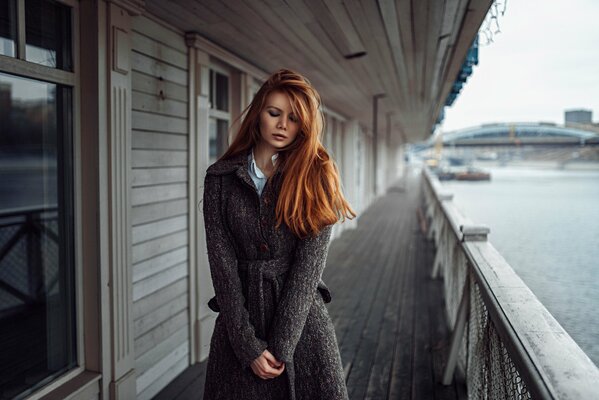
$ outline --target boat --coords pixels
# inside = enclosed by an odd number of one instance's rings
[[[472,167],[468,167],[465,171],[454,172],[454,179],[462,181],[487,181],[491,179],[491,174],[481,169]]]

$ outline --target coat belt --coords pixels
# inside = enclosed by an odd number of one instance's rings
[[[250,316],[258,320],[257,332],[260,337],[267,338],[266,325],[266,318],[264,304],[263,280],[269,280],[273,287],[273,295],[275,304],[278,304],[281,288],[277,277],[289,271],[289,259],[251,260],[239,259],[238,266],[239,271],[246,272],[248,277],[248,309]],[[286,367],[289,384],[289,394],[290,400],[295,400],[295,374],[293,358],[286,363]]]
[[[247,273],[248,281],[248,310],[251,317],[258,322],[256,328],[258,336],[263,339],[267,338],[265,307],[264,303],[265,297],[263,286],[263,280],[269,280],[273,286],[273,296],[276,305],[278,302],[281,288],[277,277],[285,273],[289,270],[289,259],[251,260],[238,259],[238,271]]]
[[[248,293],[247,300],[248,310],[251,320],[258,322],[255,327],[257,336],[263,339],[267,339],[263,283],[264,279],[270,281],[273,287],[273,295],[275,304],[278,304],[281,291],[281,288],[277,277],[289,271],[290,265],[288,258],[277,258],[279,259],[257,260],[238,259],[238,270],[247,274]],[[295,389],[295,373],[293,357],[286,364],[286,368],[289,384],[289,396],[290,400],[296,400]],[[214,296],[207,305],[214,311],[221,311]]]

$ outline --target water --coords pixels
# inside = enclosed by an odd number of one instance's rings
[[[599,366],[599,312],[595,309],[599,303],[599,171],[566,171],[499,167],[486,169],[492,173],[491,182],[470,182],[448,181],[442,183],[454,196],[454,202],[473,222],[490,226],[489,240],[503,256],[551,313],[593,361]]]

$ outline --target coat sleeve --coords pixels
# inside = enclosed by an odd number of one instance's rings
[[[270,333],[268,350],[280,361],[289,362],[294,354],[296,346],[302,333],[309,311],[318,292],[317,288],[325,267],[326,260],[333,224],[323,227],[317,235],[300,240],[295,251],[295,257],[288,276],[278,304]]]
[[[254,328],[249,319],[249,313],[244,304],[245,300],[242,291],[242,287],[237,268],[237,260],[230,233],[222,217],[221,198],[221,176],[206,175],[204,183],[203,208],[208,256],[212,280],[221,315],[224,319],[230,342],[236,355],[243,367],[248,367],[267,347],[267,343],[256,337]]]

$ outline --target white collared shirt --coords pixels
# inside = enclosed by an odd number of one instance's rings
[[[265,185],[268,178],[259,168],[255,161],[253,148],[248,157],[248,170],[249,174],[256,186],[258,194],[261,195],[263,189]],[[275,161],[278,157],[278,153],[276,153],[270,158],[274,167]]]

